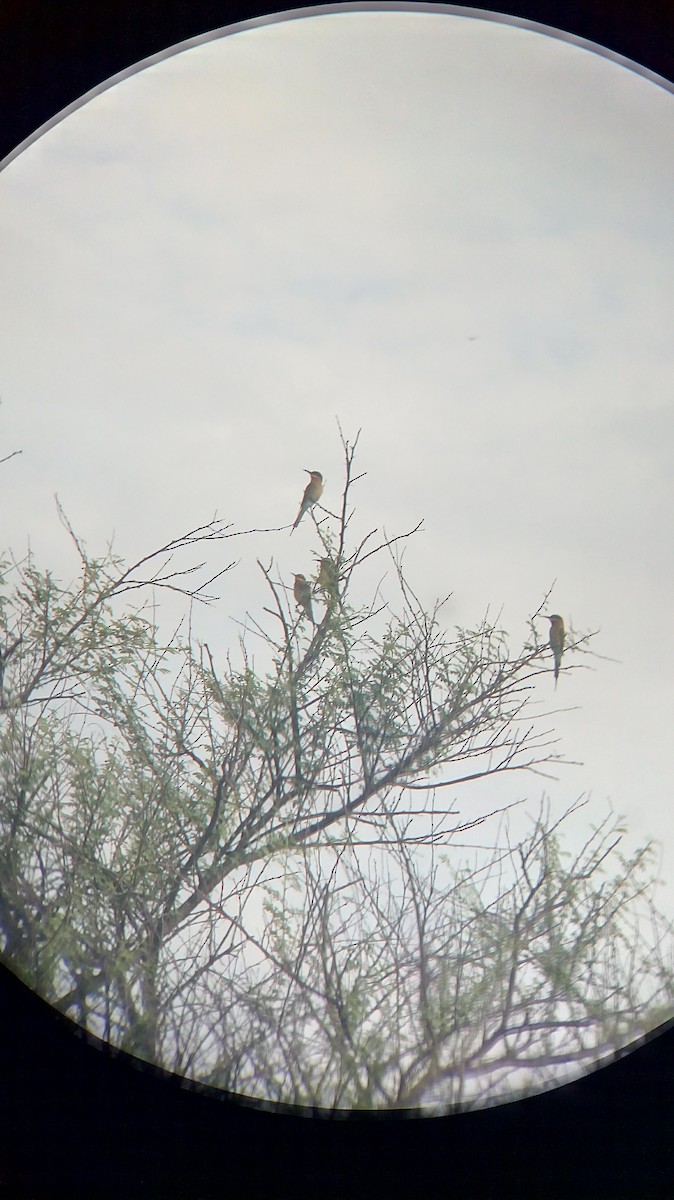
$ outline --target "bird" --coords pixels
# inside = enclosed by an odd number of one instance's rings
[[[307,615],[313,624],[315,623],[312,606],[312,595],[311,586],[304,575],[300,573],[294,575],[294,586],[293,590],[296,603]]]
[[[323,492],[323,478],[320,471],[304,469],[309,473],[311,478],[304,491],[299,511],[291,530],[291,534],[296,529],[305,513],[316,504],[321,497]]]
[[[554,614],[546,618],[550,621],[550,629],[549,644],[553,654],[554,660],[554,672],[555,686],[556,688],[564,646],[565,638],[565,631],[563,619],[559,614]]]
[[[320,567],[316,582],[317,587],[325,594],[329,597],[336,598],[338,591],[338,574],[337,567],[333,559],[328,556],[319,559]]]

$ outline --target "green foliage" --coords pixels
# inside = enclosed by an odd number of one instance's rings
[[[142,599],[165,587],[198,601],[192,566],[177,568],[174,555],[232,535],[217,522],[179,538],[129,568],[113,553],[91,559],[73,534],[81,565],[77,581],[66,587],[31,560],[2,566],[0,596],[0,946],[7,962],[55,1005],[116,1045],[173,1069],[253,1095],[308,1104],[387,1107],[484,1100],[533,1068],[540,1082],[619,1043],[652,1012],[664,1012],[673,988],[667,929],[652,907],[648,913],[660,932],[653,945],[637,922],[648,884],[649,858],[637,855],[610,876],[601,873],[614,846],[600,829],[570,863],[564,857],[558,826],[542,818],[514,850],[495,847],[492,865],[464,868],[438,848],[451,846],[456,814],[442,803],[443,788],[555,760],[547,733],[523,714],[536,677],[548,670],[547,647],[529,644],[514,652],[504,633],[486,621],[474,629],[446,630],[441,603],[427,613],[416,599],[388,540],[348,548],[348,497],[353,451],[346,445],[347,487],[336,533],[315,520],[318,542],[335,567],[321,593],[323,612],[314,628],[296,613],[285,582],[261,567],[271,606],[251,627],[267,648],[269,670],[258,674],[243,643],[239,659],[216,660],[209,647],[179,632],[164,638]],[[357,604],[352,598],[362,565],[376,553],[390,557],[398,601]]]

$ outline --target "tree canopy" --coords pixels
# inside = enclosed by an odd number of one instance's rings
[[[402,549],[419,527],[392,538],[373,532],[354,543],[351,532],[355,445],[344,442],[345,479],[339,512],[314,505],[302,519],[314,525],[316,570],[310,580],[314,619],[272,561],[259,563],[262,600],[247,619],[247,634],[222,654],[200,639],[190,616],[177,631],[163,631],[151,600],[166,590],[183,597],[189,609],[212,600],[212,588],[233,564],[210,573],[204,557],[254,535],[216,520],[173,540],[129,566],[111,551],[93,558],[64,519],[79,558],[79,577],[66,586],[28,557],[3,564],[0,617],[0,944],[5,961],[58,1009],[113,1045],[193,1078],[264,1100],[328,1107],[422,1107],[489,1102],[513,1089],[545,1086],[619,1048],[669,1014],[672,998],[671,929],[654,904],[651,849],[620,855],[620,827],[610,815],[572,855],[564,849],[564,823],[578,818],[578,804],[557,815],[543,801],[528,830],[512,842],[507,819],[479,805],[482,782],[512,772],[539,772],[561,760],[550,720],[530,703],[542,675],[551,681],[553,663],[538,605],[521,647],[486,617],[472,628],[448,628],[442,601],[426,612],[406,576]],[[457,845],[467,829],[489,822],[493,847],[477,861],[467,862]],[[379,558],[387,564],[388,578],[363,602],[358,581]],[[569,632],[563,661],[587,651],[588,637]],[[454,798],[471,791],[470,816]],[[252,637],[269,665],[256,667]]]

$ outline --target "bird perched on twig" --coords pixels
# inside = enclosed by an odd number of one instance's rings
[[[312,606],[312,593],[311,586],[303,574],[294,574],[294,586],[293,590],[296,603],[306,614],[314,626],[315,623]]]
[[[304,491],[299,511],[296,519],[292,527],[291,533],[296,529],[305,513],[316,504],[321,497],[323,492],[323,478],[320,471],[304,469],[309,473],[311,478]]]
[[[319,559],[320,567],[316,582],[317,588],[330,598],[335,599],[338,595],[338,574],[337,567],[333,559],[328,556]]]
[[[550,627],[549,644],[553,654],[554,662],[554,672],[555,686],[556,688],[564,646],[565,638],[565,631],[563,619],[559,614],[554,614],[546,618],[551,622]]]

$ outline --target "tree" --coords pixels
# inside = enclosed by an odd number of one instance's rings
[[[227,1047],[210,1079],[230,1089],[325,1107],[444,1108],[452,1104],[467,1107],[557,1083],[604,1059],[671,1014],[672,988],[671,929],[652,903],[651,850],[641,848],[626,861],[616,851],[623,832],[609,815],[572,857],[561,849],[561,829],[582,806],[574,806],[554,822],[544,804],[528,832],[514,845],[500,844],[481,865],[447,870],[447,852],[435,853],[421,867],[393,820],[386,868],[371,858],[366,865],[346,845],[328,870],[318,854],[305,856],[303,887],[280,883],[277,897],[267,902],[269,918],[263,952],[272,967],[251,990],[239,992],[237,1002],[249,1018],[221,1043]],[[228,1028],[223,1010],[220,1030]]]
[[[406,579],[400,549],[414,533],[349,540],[355,447],[344,441],[345,481],[340,514],[312,509],[320,566],[315,587],[316,625],[269,562],[260,564],[260,581],[271,601],[248,621],[269,668],[256,667],[246,638],[222,660],[187,627],[163,637],[151,606],[151,594],[168,589],[197,604],[229,565],[202,581],[205,563],[180,566],[176,556],[246,536],[214,519],[127,568],[111,551],[94,559],[67,525],[80,559],[80,578],[65,588],[29,558],[5,565],[0,610],[0,927],[4,959],[53,1005],[111,1043],[178,1072],[262,1098],[332,1106],[390,1106],[483,1101],[502,1091],[504,1072],[545,1083],[559,1070],[623,1044],[673,992],[664,921],[654,915],[655,943],[641,931],[630,961],[622,962],[628,923],[636,917],[648,859],[645,852],[602,882],[608,832],[600,829],[571,864],[564,867],[557,823],[541,815],[529,837],[510,849],[499,840],[490,861],[468,869],[449,853],[458,833],[489,818],[483,806],[467,823],[439,799],[448,789],[557,761],[554,737],[527,705],[538,675],[549,670],[548,648],[537,643],[534,613],[530,640],[513,654],[504,632],[485,619],[475,629],[445,629],[440,604],[427,614]],[[360,581],[382,555],[389,559],[399,601],[358,600]],[[569,651],[581,652],[588,639],[571,637]]]

